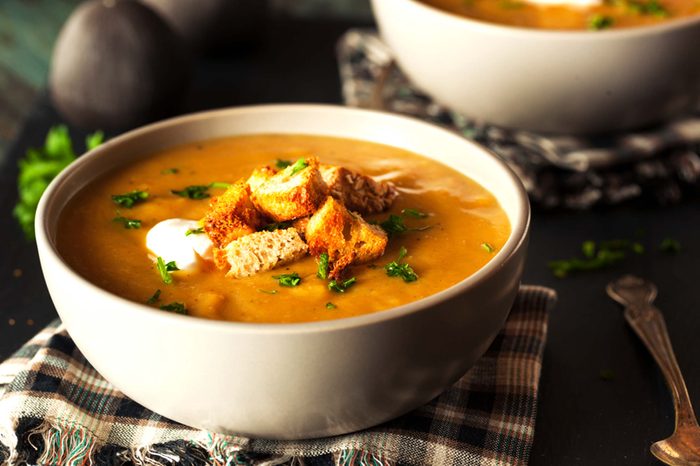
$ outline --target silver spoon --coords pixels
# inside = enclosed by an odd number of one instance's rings
[[[672,348],[663,316],[652,304],[657,295],[657,288],[653,283],[638,277],[628,275],[608,284],[606,291],[610,297],[625,307],[624,317],[653,356],[664,376],[673,398],[676,417],[674,433],[670,437],[653,443],[650,449],[653,455],[666,464],[676,466],[700,465],[700,427],[695,416],[685,383]]]

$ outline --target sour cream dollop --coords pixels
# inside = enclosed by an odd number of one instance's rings
[[[206,234],[198,233],[186,234],[190,231],[197,231],[200,227],[199,221],[194,220],[174,218],[163,220],[150,229],[146,236],[146,246],[154,255],[162,257],[165,262],[174,261],[178,268],[182,270],[194,269],[199,259],[212,260],[212,249],[213,245]]]

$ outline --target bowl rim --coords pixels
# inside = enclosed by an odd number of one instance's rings
[[[480,20],[459,15],[422,2],[418,0],[393,0],[397,2],[403,2],[419,10],[424,14],[431,14],[444,19],[457,27],[461,27],[469,29],[482,29],[486,32],[501,34],[515,34],[519,37],[526,36],[534,38],[539,38],[563,40],[588,40],[595,41],[602,40],[631,38],[664,33],[679,29],[700,25],[700,13],[685,17],[672,19],[655,24],[616,29],[614,28],[594,31],[586,29],[582,30],[566,30],[531,28],[520,26],[507,25]],[[373,4],[389,0],[372,0]]]
[[[354,108],[331,104],[265,104],[234,107],[198,112],[175,117],[146,125],[126,132],[83,154],[62,171],[49,185],[40,199],[35,219],[36,241],[43,269],[46,261],[50,261],[60,269],[61,276],[67,277],[96,294],[123,305],[124,316],[150,314],[155,318],[161,318],[174,324],[208,328],[214,331],[232,331],[245,333],[290,334],[325,332],[373,325],[424,311],[465,291],[473,288],[496,273],[526,245],[531,219],[531,211],[528,197],[522,182],[503,160],[485,148],[451,131],[415,118],[378,111]],[[55,236],[50,240],[48,216],[56,218],[61,213],[49,214],[47,210],[53,203],[56,193],[66,189],[65,182],[78,168],[109,152],[111,148],[124,142],[169,128],[188,124],[193,121],[221,118],[235,114],[256,113],[301,112],[338,112],[368,116],[374,118],[402,121],[427,128],[445,138],[451,138],[469,146],[471,151],[477,150],[497,164],[518,195],[515,210],[522,221],[518,224],[511,224],[511,233],[504,245],[489,262],[469,276],[443,290],[423,298],[398,306],[361,315],[320,321],[289,323],[264,323],[215,320],[164,312],[151,306],[130,300],[101,288],[82,276],[65,262],[55,246]],[[67,197],[72,198],[76,193],[74,189]],[[417,154],[429,158],[426,154]]]

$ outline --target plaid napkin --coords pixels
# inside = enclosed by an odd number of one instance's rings
[[[390,50],[372,30],[349,30],[339,41],[337,51],[345,103],[350,106],[381,109],[421,118],[450,128],[484,145],[502,157],[520,177],[535,204],[546,207],[587,208],[599,203],[614,204],[634,199],[653,201],[662,204],[677,203],[683,196],[700,192],[700,112],[642,131],[588,138],[565,136],[551,136],[524,131],[509,130],[470,120],[434,102],[410,83],[394,63]]]
[[[523,285],[504,327],[488,351],[462,379],[433,401],[400,418],[364,431],[330,438],[302,441],[277,441],[229,436],[193,429],[166,419],[125,397],[98,374],[80,353],[60,322],[56,321],[43,330],[0,366],[0,464],[81,465],[341,465],[345,466],[426,465],[526,465],[533,437],[538,386],[547,328],[547,314],[557,298],[552,289]]]

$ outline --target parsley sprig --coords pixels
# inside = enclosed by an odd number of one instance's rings
[[[139,203],[144,202],[149,196],[148,192],[137,190],[136,190],[122,194],[112,195],[111,197],[113,202],[119,206],[125,208],[131,208],[135,205]]]
[[[294,164],[289,167],[290,173],[289,171],[289,176],[292,176],[306,168],[309,165],[307,161],[303,158],[298,160],[294,163]]]
[[[318,260],[317,277],[324,280],[328,278],[329,264],[329,256],[327,252],[324,252],[319,255]]]
[[[161,277],[162,281],[166,284],[172,284],[173,280],[172,276],[170,272],[179,270],[174,260],[166,263],[165,262],[162,257],[158,256],[156,261],[156,265]]]
[[[346,292],[349,288],[353,286],[357,281],[356,277],[352,277],[343,281],[331,280],[328,284],[328,289],[335,292],[342,293]]]
[[[206,185],[191,185],[179,190],[171,190],[172,194],[194,200],[202,200],[210,197],[209,189],[215,188],[216,189],[225,189],[231,186],[231,183],[221,182],[213,182]]]
[[[279,285],[285,287],[296,287],[301,283],[302,279],[297,272],[294,272],[290,274],[284,274],[278,275],[271,277],[276,280],[277,280]]]
[[[34,224],[35,215],[39,200],[50,182],[69,164],[76,158],[73,144],[66,125],[59,125],[51,128],[47,134],[43,148],[30,148],[19,162],[19,174],[17,182],[18,190],[18,201],[13,210],[13,214],[23,231],[27,239],[34,239],[35,235]],[[86,150],[91,150],[100,145],[104,139],[104,134],[99,131],[88,136],[85,141]]]
[[[409,264],[400,262],[406,257],[408,253],[406,248],[402,246],[399,251],[399,255],[396,261],[393,261],[385,265],[385,270],[388,276],[393,277],[399,277],[403,279],[403,281],[409,283],[417,280],[418,276]]]
[[[172,303],[165,304],[160,306],[160,309],[163,310],[174,312],[178,314],[187,315],[188,311],[186,307],[183,303],[177,302],[170,302]]]
[[[292,165],[293,162],[288,160],[278,159],[277,158],[275,165],[277,169],[284,169],[291,165]]]
[[[189,229],[185,232],[185,236],[189,236],[195,234],[203,234],[204,232],[204,228],[202,227],[198,227],[200,228],[195,228]]]
[[[113,221],[117,223],[121,223],[125,229],[137,229],[141,228],[142,221],[138,219],[129,218],[122,216],[118,216],[114,218],[113,217]]]

